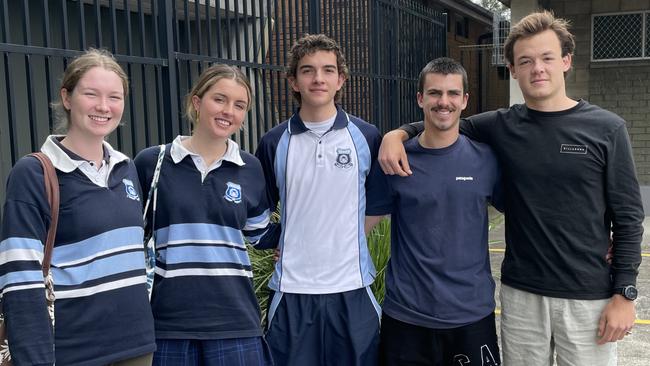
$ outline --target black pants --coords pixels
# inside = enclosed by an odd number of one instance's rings
[[[494,312],[490,315],[474,323],[460,327],[448,329],[435,329],[418,326],[402,322],[384,314],[382,318],[380,337],[380,366],[473,366],[496,366],[501,364],[497,339]]]

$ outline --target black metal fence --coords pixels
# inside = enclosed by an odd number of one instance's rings
[[[383,131],[421,117],[415,99],[418,72],[428,60],[446,54],[446,15],[435,12],[414,0],[87,0],[0,0],[0,78],[3,86],[0,90],[0,177],[2,181],[0,199],[4,200],[4,182],[11,167],[21,156],[38,149],[52,129],[54,116],[48,104],[58,98],[60,77],[68,61],[90,47],[105,48],[113,52],[128,74],[131,85],[122,125],[109,139],[110,143],[131,157],[144,147],[173,139],[179,133],[188,133],[189,127],[183,117],[183,98],[200,71],[211,63],[219,62],[240,66],[251,80],[254,96],[254,105],[247,118],[247,127],[235,137],[244,149],[252,151],[263,133],[291,115],[295,107],[284,74],[287,52],[293,42],[305,33],[326,33],[339,41],[345,51],[352,77],[346,83],[342,104],[346,110],[375,124]]]

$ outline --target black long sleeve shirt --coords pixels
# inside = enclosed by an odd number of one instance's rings
[[[543,112],[532,110],[523,105],[477,115],[461,121],[461,132],[476,140],[490,144],[499,158],[502,167],[505,195],[506,239],[506,252],[502,267],[502,282],[512,287],[546,296],[579,299],[598,299],[610,297],[614,288],[635,284],[641,259],[642,224],[644,217],[639,186],[636,176],[631,147],[624,120],[615,114],[581,100],[571,109],[555,112]],[[613,262],[608,265],[606,258],[611,230],[613,241]],[[423,128],[422,123],[402,126],[410,134]]]

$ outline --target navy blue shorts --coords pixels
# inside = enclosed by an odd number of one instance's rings
[[[282,366],[317,366],[321,365],[360,366],[377,365],[378,359],[380,308],[368,287],[346,292],[330,294],[306,294],[272,293],[269,310],[266,339],[270,347],[275,363]]]
[[[154,354],[152,366],[269,366],[273,364],[268,346],[262,337],[251,337],[249,338],[242,338],[206,340],[156,339],[157,349]]]
[[[384,313],[382,320],[381,332],[380,361],[380,366],[407,366],[426,365],[445,366],[470,365],[497,366],[501,364],[497,339],[494,313],[474,323],[452,329],[432,329],[409,324],[392,318]]]

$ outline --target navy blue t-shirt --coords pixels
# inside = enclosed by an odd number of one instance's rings
[[[388,194],[384,203],[384,213],[391,213],[391,257],[388,267],[386,281],[386,295],[383,309],[389,316],[407,323],[430,328],[453,328],[478,321],[495,310],[494,294],[495,284],[491,274],[488,249],[488,225],[487,204],[492,202],[495,207],[500,208],[500,187],[499,170],[495,156],[488,146],[461,136],[452,145],[441,149],[428,149],[421,146],[416,138],[406,142],[405,147],[413,174],[409,177],[387,176]]]

